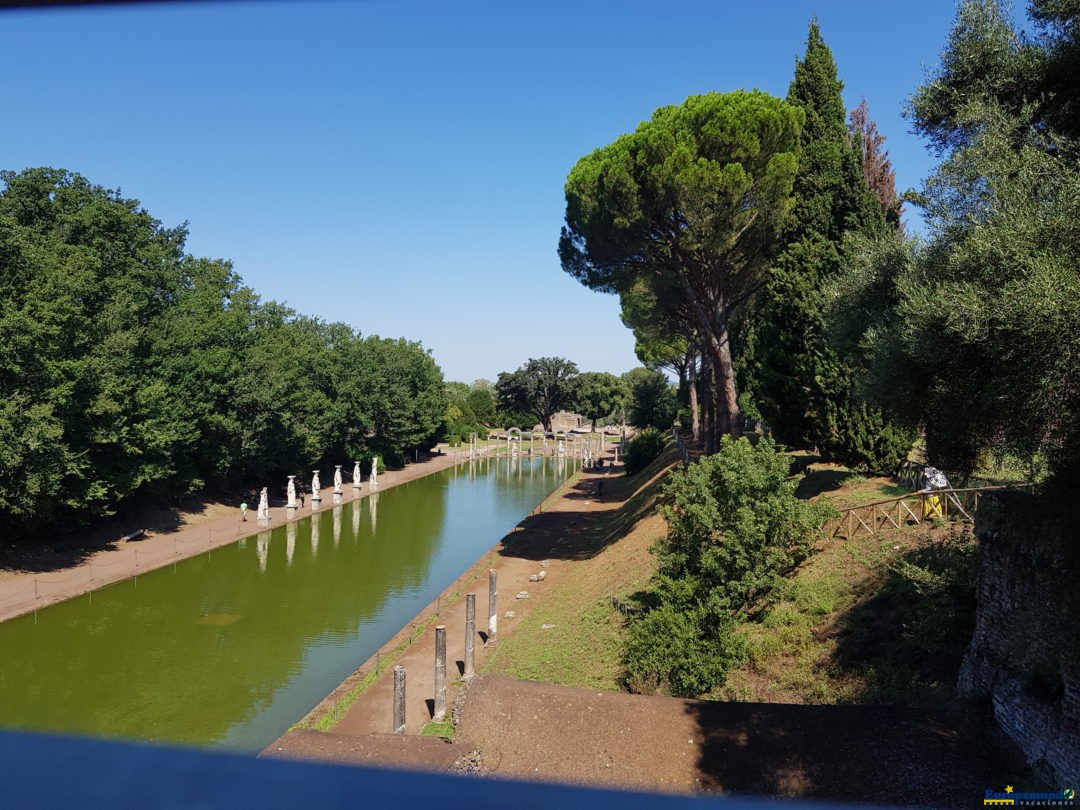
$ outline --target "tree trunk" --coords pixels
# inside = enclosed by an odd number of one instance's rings
[[[703,441],[703,450],[705,454],[710,454],[715,451],[714,409],[712,364],[707,354],[701,354],[701,368],[699,380],[700,385],[701,411],[701,429]]]
[[[692,350],[688,352],[687,375],[688,394],[693,443],[699,443],[701,436],[699,417],[698,386],[697,358],[696,353]]]
[[[736,438],[742,435],[737,398],[737,392],[732,361],[726,318],[721,318],[715,329],[706,336],[706,347],[710,355],[715,375],[714,387],[716,408],[717,412],[714,427],[716,438],[725,433]]]

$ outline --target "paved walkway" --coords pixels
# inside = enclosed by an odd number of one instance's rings
[[[77,565],[47,572],[7,571],[0,573],[0,621],[5,620],[119,581],[124,580],[257,534],[267,528],[257,523],[254,504],[249,508],[247,522],[241,522],[238,509],[225,516],[191,525],[185,524],[173,531],[150,532],[140,540],[118,540],[107,549],[94,553]],[[379,477],[378,491],[382,491],[465,461],[464,454],[451,452],[395,470],[384,471]],[[271,527],[289,522],[288,510],[283,505],[271,507]],[[333,485],[321,490],[323,511],[333,507]],[[298,509],[292,519],[297,520],[311,515],[312,501],[309,494],[302,509]],[[351,482],[343,484],[343,503],[358,499]],[[358,497],[366,497],[371,490],[366,480]]]

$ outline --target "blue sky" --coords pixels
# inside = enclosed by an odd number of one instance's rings
[[[366,333],[421,340],[451,379],[492,378],[537,356],[564,355],[585,370],[625,371],[636,365],[631,334],[619,323],[617,299],[586,290],[561,270],[555,249],[564,211],[563,182],[575,160],[646,120],[654,109],[697,93],[754,87],[783,97],[804,47],[808,21],[815,15],[836,58],[849,109],[865,96],[890,150],[900,190],[918,185],[936,163],[900,115],[904,101],[943,48],[954,10],[950,2],[858,3],[835,0],[755,2],[349,2],[228,3],[10,12],[0,13],[0,75],[5,76],[0,168],[64,167],[137,199],[168,227],[188,220],[190,253],[232,259],[244,280],[265,298],[281,300],[303,313],[348,323]]]

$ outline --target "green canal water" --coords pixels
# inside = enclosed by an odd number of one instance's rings
[[[280,527],[191,559],[0,624],[0,725],[7,727],[256,751],[283,733],[466,570],[572,472],[571,461],[522,457],[470,462]],[[486,592],[486,579],[473,587]]]

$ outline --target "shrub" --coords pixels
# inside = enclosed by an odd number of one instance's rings
[[[643,694],[652,694],[662,689],[675,696],[692,697],[708,691],[715,685],[723,682],[733,661],[741,656],[742,640],[732,634],[733,621],[718,626],[709,624],[701,611],[684,611],[671,603],[661,605],[633,623],[624,652],[625,683],[631,691]]]
[[[632,475],[643,469],[661,453],[666,443],[666,438],[659,430],[648,428],[641,431],[629,441],[624,458],[624,467],[626,475]]]
[[[630,688],[667,687],[673,694],[688,695],[705,693],[723,684],[728,668],[744,654],[743,639],[730,630],[752,600],[777,588],[783,582],[782,573],[802,560],[811,550],[816,530],[832,511],[828,503],[811,504],[795,497],[796,481],[787,479],[789,462],[769,438],[753,442],[724,437],[717,453],[673,474],[664,491],[670,503],[662,508],[670,531],[655,547],[661,563],[652,583],[651,606],[632,622],[623,661]]]

